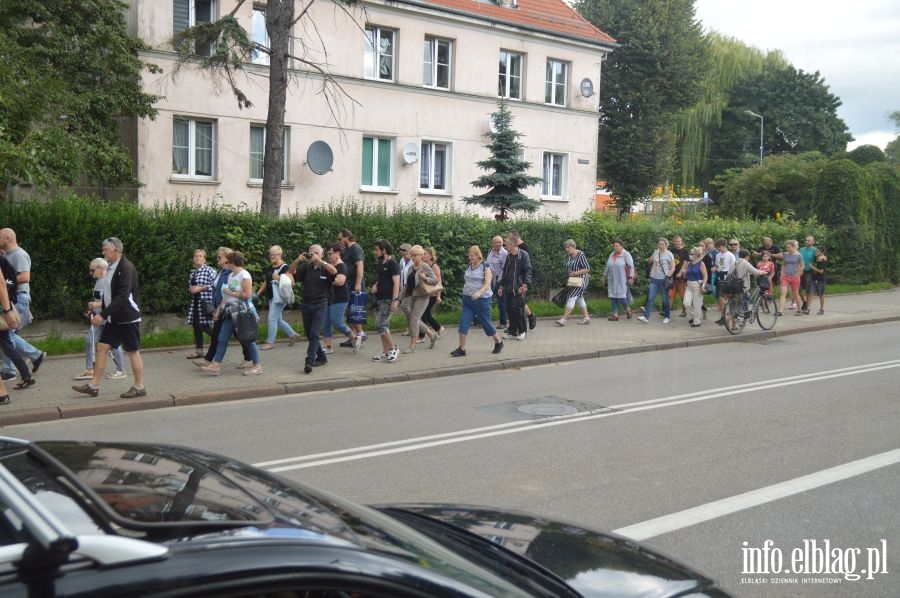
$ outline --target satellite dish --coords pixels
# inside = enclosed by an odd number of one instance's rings
[[[489,117],[489,121],[488,123],[490,132],[496,134],[498,130],[496,118],[496,114],[492,113]]]
[[[588,98],[594,95],[594,89],[592,81],[588,78],[584,78],[580,84],[580,89],[582,97]]]
[[[403,147],[402,152],[402,156],[403,162],[407,165],[415,164],[418,160],[418,147],[416,143],[412,142],[407,142]]]
[[[311,170],[316,174],[321,175],[331,171],[333,163],[333,153],[331,147],[325,142],[320,140],[312,143],[308,149],[306,163]]]

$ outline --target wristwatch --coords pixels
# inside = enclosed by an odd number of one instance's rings
[[[399,301],[400,298],[398,297],[394,297],[393,296],[392,301]]]

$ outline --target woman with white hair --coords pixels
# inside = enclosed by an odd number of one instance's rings
[[[564,313],[560,319],[555,322],[559,326],[566,326],[568,318],[577,303],[582,313],[583,319],[579,324],[586,325],[590,323],[590,319],[584,296],[588,286],[590,266],[584,253],[578,249],[574,240],[569,239],[564,242],[564,247],[567,254],[566,265],[567,281],[581,280],[580,285],[576,286],[567,284],[568,290],[568,295]]]
[[[105,300],[109,299],[109,286],[106,277],[109,264],[103,257],[93,258],[90,264],[90,275],[94,278],[95,282],[93,293],[93,300],[88,303],[85,315],[89,320],[89,324],[85,340],[85,347],[86,369],[74,378],[78,380],[89,380],[93,378],[96,353],[96,344],[106,323],[95,326],[90,323],[91,316],[100,313]],[[127,377],[124,365],[124,356],[122,346],[117,346],[112,352],[116,370],[107,375],[107,379],[119,379]]]

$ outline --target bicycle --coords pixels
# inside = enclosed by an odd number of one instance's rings
[[[762,330],[771,330],[776,325],[778,318],[777,306],[774,297],[766,293],[772,284],[767,274],[756,278],[757,285],[751,293],[747,293],[741,286],[741,290],[732,294],[725,306],[725,328],[732,334],[739,334],[747,323],[751,323],[755,320]]]

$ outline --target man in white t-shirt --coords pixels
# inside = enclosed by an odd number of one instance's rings
[[[734,267],[736,259],[734,254],[728,251],[725,238],[721,238],[716,241],[716,248],[718,251],[714,268],[716,275],[716,280],[720,281],[725,279],[728,273],[732,271]],[[716,294],[718,298],[718,310],[720,314],[720,318],[715,322],[720,325],[725,325],[724,312],[725,298],[719,291],[718,283],[717,282]]]

